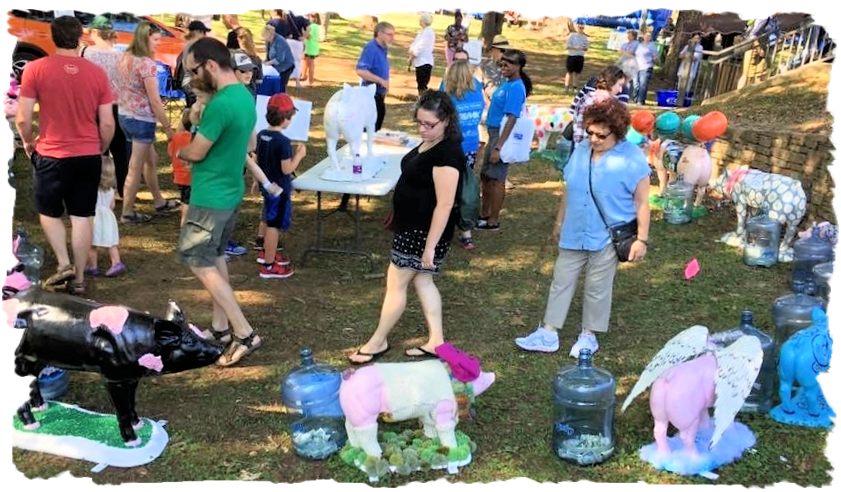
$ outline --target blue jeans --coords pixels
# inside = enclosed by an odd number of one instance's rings
[[[634,101],[640,104],[645,104],[646,97],[649,83],[653,71],[653,67],[644,70],[640,70],[637,74],[633,85],[634,91]]]

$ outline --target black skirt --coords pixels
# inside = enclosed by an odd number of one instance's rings
[[[392,244],[391,257],[391,262],[399,268],[406,268],[421,273],[437,274],[441,272],[441,267],[450,247],[449,241],[441,241],[440,239],[435,248],[433,260],[434,269],[431,270],[422,268],[421,260],[425,248],[428,231],[420,230],[400,230],[395,232]]]

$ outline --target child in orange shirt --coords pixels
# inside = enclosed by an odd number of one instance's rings
[[[179,187],[181,194],[181,226],[183,226],[189,206],[191,191],[191,165],[177,157],[177,152],[181,149],[185,147],[191,142],[193,134],[191,132],[192,125],[191,120],[191,107],[184,110],[178,130],[168,144],[168,151],[170,155],[173,171],[173,183]]]

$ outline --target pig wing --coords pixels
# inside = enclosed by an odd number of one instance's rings
[[[669,369],[706,352],[707,348],[708,329],[704,326],[696,325],[681,332],[666,343],[647,366],[622,406],[623,413],[633,400]]]
[[[742,407],[751,390],[760,370],[763,359],[763,352],[760,340],[754,336],[743,336],[735,342],[727,347],[716,351],[717,369],[715,381],[714,431],[710,444],[710,448],[716,445],[726,429],[731,425],[735,416]]]

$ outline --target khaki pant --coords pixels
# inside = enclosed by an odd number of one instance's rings
[[[561,329],[564,325],[575,290],[580,272],[586,267],[585,278],[582,323],[582,328],[596,332],[607,332],[611,309],[613,282],[618,263],[613,245],[609,244],[603,250],[596,252],[580,251],[561,249],[555,264],[553,277],[543,323]]]

